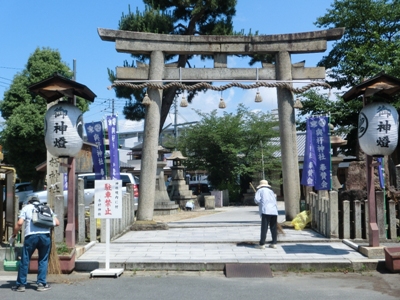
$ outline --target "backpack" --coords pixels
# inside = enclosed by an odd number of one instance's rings
[[[32,212],[32,221],[34,225],[39,227],[46,228],[52,228],[54,227],[54,223],[53,216],[51,209],[46,205],[42,203],[35,202],[33,203],[34,207],[34,208]]]

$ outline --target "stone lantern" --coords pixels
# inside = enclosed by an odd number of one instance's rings
[[[155,198],[154,205],[154,211],[153,215],[169,215],[174,214],[178,211],[178,206],[172,201],[168,195],[165,184],[164,173],[164,167],[166,167],[167,163],[164,159],[164,153],[168,151],[161,146],[158,146],[158,156],[156,178]]]
[[[170,198],[178,204],[181,209],[185,209],[186,203],[191,200],[195,202],[195,207],[199,207],[197,197],[193,195],[189,187],[186,183],[184,175],[185,166],[181,163],[188,158],[185,158],[180,151],[174,151],[171,155],[167,160],[171,160],[173,165],[171,167],[171,175],[172,179],[170,184],[171,186],[171,190],[169,194]]]

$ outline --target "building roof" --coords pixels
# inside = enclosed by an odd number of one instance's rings
[[[93,102],[96,95],[86,86],[75,81],[69,79],[55,72],[52,76],[30,86],[29,85],[29,90],[34,93],[42,97],[47,100],[47,103],[50,103],[61,98],[66,97],[71,98],[75,95],[90,101]]]
[[[300,162],[302,162],[304,159],[306,143],[306,132],[298,132],[296,138],[297,136],[297,154]],[[274,157],[281,157],[281,146],[280,137],[276,137],[276,138],[271,139],[271,145],[279,147],[279,150],[275,151],[273,154]],[[340,136],[343,140],[347,137],[345,135]]]
[[[383,73],[382,73],[369,79],[364,81],[360,84],[353,87],[342,96],[345,102],[349,101],[356,98],[361,95],[364,95],[365,97],[378,96],[391,100],[394,95],[400,92],[400,79]]]
[[[303,160],[304,155],[305,151],[306,133],[304,132],[298,132],[297,135],[297,152],[299,159]],[[270,140],[270,144],[273,146],[279,147],[279,150],[275,151],[273,154],[274,157],[281,157],[281,144],[280,137],[275,137]]]

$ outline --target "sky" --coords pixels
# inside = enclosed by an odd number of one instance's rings
[[[118,53],[115,49],[115,43],[101,40],[97,32],[97,28],[116,29],[123,13],[127,14],[130,5],[131,11],[144,10],[143,1],[107,0],[87,1],[77,0],[62,1],[48,0],[30,0],[10,1],[0,0],[1,17],[0,22],[1,41],[0,48],[0,101],[17,73],[24,69],[29,57],[37,48],[46,47],[59,50],[63,61],[72,69],[74,59],[76,63],[76,80],[93,91],[97,96],[89,111],[84,114],[84,122],[100,121],[112,113],[112,102],[114,102],[114,111],[119,117],[119,132],[133,131],[142,129],[142,122],[125,121],[122,110],[126,100],[116,98],[114,91],[106,89],[110,84],[107,73],[108,68],[114,70],[118,66],[122,66],[124,60],[133,61],[128,53]],[[244,30],[244,33],[259,31],[259,34],[282,34],[322,30],[313,25],[317,18],[324,15],[335,0],[238,0],[233,24],[236,31]],[[178,107],[178,124],[201,120],[194,108],[204,113],[217,109],[219,114],[235,112],[238,104],[242,103],[251,110],[271,111],[277,108],[276,88],[260,88],[263,102],[259,103],[253,102],[257,90],[243,90],[239,88],[232,88],[223,92],[222,96],[227,105],[225,110],[218,109],[221,92],[209,91],[196,97],[187,108]],[[315,67],[332,46],[334,42],[328,42],[327,52],[291,56],[292,62],[306,60],[306,67]],[[228,67],[249,68],[248,59],[228,57]],[[169,115],[164,126],[174,122],[174,108]],[[193,63],[196,67],[211,66],[210,62],[206,63],[197,60]],[[260,68],[262,64],[251,66]]]

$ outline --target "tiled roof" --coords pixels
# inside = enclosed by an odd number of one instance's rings
[[[305,150],[306,140],[306,132],[298,132],[297,135],[297,152],[299,159],[299,161],[303,161],[304,159]],[[272,145],[277,146],[281,149],[281,146],[280,137],[277,137],[270,140],[270,141]],[[281,151],[279,150],[277,151],[275,151],[273,155],[276,157],[281,157]],[[341,138],[344,139],[346,138],[346,135],[342,135]]]
[[[301,160],[303,160],[305,150],[306,134],[305,132],[299,132],[301,133],[297,133],[297,151],[299,159],[301,156]],[[280,151],[281,146],[280,137],[276,137],[276,138],[271,139],[270,142],[273,146],[275,146],[279,147],[279,150],[275,151],[273,155],[276,157],[281,157],[281,149]]]

